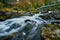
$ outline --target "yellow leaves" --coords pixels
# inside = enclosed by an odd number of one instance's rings
[[[43,0],[23,0],[19,1],[19,3],[15,6],[18,6],[20,10],[24,10],[27,11],[27,10],[30,11],[34,11],[38,6],[43,5],[44,5],[43,2]],[[23,11],[21,11],[21,12],[22,12]]]
[[[31,5],[31,2],[29,2],[27,3]]]
[[[24,13],[26,11],[23,10],[21,10],[17,12],[21,13]]]
[[[10,8],[6,8],[2,11],[8,12],[12,12],[12,9]]]
[[[37,8],[43,6],[43,5],[51,3],[51,0],[47,1],[49,0],[46,1],[48,2],[44,2],[47,0],[19,0],[18,4],[16,1],[17,0],[15,0],[11,1],[11,3],[12,7],[10,8],[12,8],[16,6],[18,7],[16,11],[19,10],[31,11],[33,11]],[[4,11],[11,12],[12,10],[13,9],[7,8],[5,8]],[[3,4],[1,2],[0,4],[0,8],[1,8]],[[58,8],[60,8],[59,6]],[[53,1],[52,0],[52,2],[53,2]],[[8,1],[8,3],[9,3],[9,2]],[[12,4],[13,4],[13,5],[12,6]],[[8,5],[7,4],[7,6],[8,6]],[[51,8],[50,7],[50,9],[51,9]],[[21,11],[21,12],[22,12],[23,11]]]
[[[12,12],[18,12],[16,10],[12,10]]]
[[[13,3],[12,9],[10,8],[6,8],[2,10],[8,12],[14,11],[13,10],[12,11],[13,7],[17,6],[18,7],[16,11],[19,10],[20,10],[22,11],[20,12],[25,12],[23,11],[22,10],[29,11],[33,11],[39,6],[43,4],[43,0],[19,0],[19,3],[16,3],[16,0],[12,1]]]
[[[31,6],[30,11],[34,11],[35,9],[36,8],[32,7]]]

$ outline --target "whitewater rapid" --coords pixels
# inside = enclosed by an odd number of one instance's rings
[[[33,26],[31,30],[33,32],[29,32],[32,34],[34,31],[35,33],[35,31],[38,27],[39,24],[41,28],[41,24],[45,23],[44,22],[39,16],[40,15],[44,15],[42,14],[36,14],[32,16],[22,16],[18,18],[9,19],[2,22],[0,22],[0,36],[7,36],[11,34],[15,33],[19,31],[21,31],[25,28],[28,23],[32,25]]]

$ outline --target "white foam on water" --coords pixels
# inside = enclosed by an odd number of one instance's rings
[[[44,22],[41,17],[38,16],[40,15],[44,15],[42,14],[36,14],[32,16],[22,16],[18,18],[8,19],[2,22],[0,22],[0,36],[3,36],[10,35],[10,34],[18,32],[19,30],[23,30],[24,26],[27,25],[27,21],[26,23],[25,20],[31,20],[28,22],[32,25],[35,24],[31,30],[32,30],[31,33],[35,32],[35,31],[38,27],[38,25],[40,25],[44,23]],[[12,29],[11,26],[15,23],[20,25],[22,25],[14,29],[13,27]],[[10,29],[11,28],[11,29],[8,33],[6,30]],[[23,33],[24,35],[26,34],[24,33]],[[33,23],[33,21],[34,21],[34,22]]]

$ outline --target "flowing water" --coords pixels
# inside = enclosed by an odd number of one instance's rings
[[[0,22],[0,37],[8,36],[12,34],[15,34],[16,33],[16,36],[14,36],[11,40],[29,40],[30,39],[33,40],[32,38],[34,38],[34,36],[38,34],[38,32],[41,29],[41,27],[43,27],[43,25],[47,23],[48,24],[48,23],[51,23],[49,20],[47,21],[41,18],[40,16],[44,15],[44,14],[36,14],[32,16],[22,16],[18,18],[12,18],[12,19],[9,19],[2,22]],[[54,19],[50,15],[51,19]],[[51,20],[52,21],[52,20]],[[34,40],[35,40],[35,39]],[[40,39],[39,40],[40,40]]]

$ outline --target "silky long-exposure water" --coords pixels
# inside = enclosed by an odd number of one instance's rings
[[[18,18],[12,18],[12,19],[8,19],[2,22],[0,22],[0,37],[8,36],[12,34],[17,34],[11,38],[11,40],[33,40],[32,38],[34,38],[34,36],[36,36],[38,34],[38,32],[43,27],[44,24],[51,24],[51,22],[54,22],[55,19],[52,17],[49,14],[50,20],[46,20],[42,18],[43,15],[45,15],[45,14],[41,14],[39,13],[39,14],[36,14],[32,16],[22,16]],[[40,40],[40,39],[37,39]],[[46,15],[48,15],[46,14]],[[35,40],[35,39],[34,39]]]

